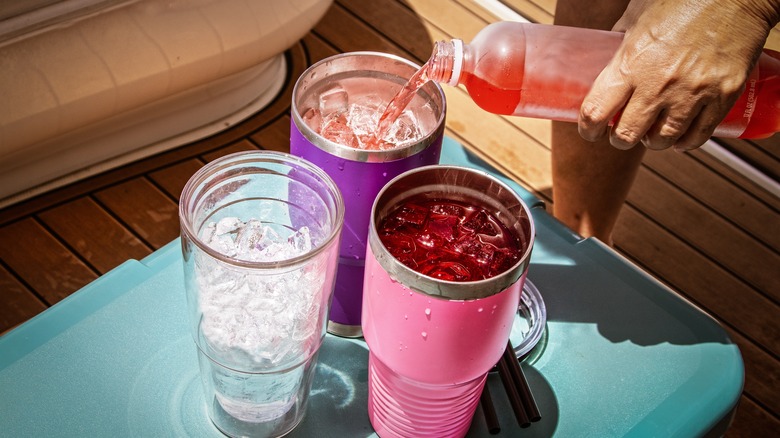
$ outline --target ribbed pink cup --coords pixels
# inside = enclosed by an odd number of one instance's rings
[[[380,437],[462,437],[467,433],[489,370],[497,363],[505,349],[518,306],[533,243],[534,230],[529,211],[520,198],[508,187],[487,173],[453,166],[428,166],[407,172],[390,181],[380,192],[373,206],[366,260],[362,317],[363,334],[369,347],[369,391],[368,412],[373,427]],[[469,282],[451,282],[439,280],[420,274],[403,265],[390,254],[378,238],[377,226],[386,215],[407,199],[422,194],[433,198],[459,200],[485,207],[519,235],[525,251],[516,265],[503,273],[485,280]]]

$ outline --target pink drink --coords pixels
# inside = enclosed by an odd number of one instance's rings
[[[389,103],[379,118],[379,122],[376,128],[375,135],[378,138],[384,138],[391,128],[422,86],[426,84],[430,79],[428,78],[429,64],[426,63],[413,75],[393,99]]]
[[[378,195],[374,203],[367,251],[362,319],[363,334],[370,350],[369,369],[369,417],[374,428],[381,437],[423,437],[464,436],[468,430],[489,370],[495,365],[506,347],[513,321],[516,314],[533,244],[534,231],[529,209],[511,189],[488,174],[454,166],[429,166],[407,172],[389,182]]]
[[[337,184],[343,196],[346,214],[339,255],[339,267],[332,308],[329,317],[328,331],[339,336],[360,337],[364,264],[371,208],[377,194],[388,181],[410,169],[438,163],[442,144],[446,106],[444,95],[439,84],[429,82],[416,91],[388,131],[377,138],[375,131],[383,110],[421,66],[392,55],[368,52],[340,54],[320,61],[306,70],[296,82],[292,97],[290,150],[292,154],[307,159],[325,171]]]
[[[419,141],[428,134],[436,122],[430,109],[426,110],[423,98],[416,92],[429,81],[424,76],[424,68],[418,71],[402,88],[391,88],[392,83],[374,84],[366,78],[366,84],[360,84],[357,79],[334,84],[333,88],[325,89],[320,93],[318,106],[310,108],[303,114],[303,120],[312,130],[328,140],[343,146],[370,151],[379,151],[391,149]],[[406,109],[415,99],[414,112]]]
[[[573,122],[577,121],[581,104],[599,74],[613,57],[623,38],[623,33],[570,27],[505,21],[491,24],[479,32],[470,43],[464,44],[459,40],[437,43],[432,58],[426,63],[427,75],[431,80],[452,85],[462,84],[477,105],[491,113]],[[767,137],[780,130],[780,53],[766,49],[751,73],[744,92],[715,131],[714,136],[726,137],[759,138]]]

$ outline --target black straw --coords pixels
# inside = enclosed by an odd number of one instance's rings
[[[510,374],[513,380],[523,406],[526,413],[531,422],[537,422],[542,418],[521,366],[515,355],[514,349],[510,341],[508,342],[504,356],[507,358]]]
[[[490,434],[494,435],[499,433],[501,429],[488,386],[488,382],[486,380],[482,393],[480,397],[480,401],[485,418],[488,430]]]
[[[510,404],[517,420],[521,428],[525,428],[530,426],[531,422],[526,412],[520,397],[517,387],[514,382],[506,358],[506,354],[504,354],[497,364],[500,377],[510,402]]]

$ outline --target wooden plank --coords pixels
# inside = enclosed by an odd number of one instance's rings
[[[58,240],[33,218],[27,218],[0,227],[0,258],[7,267],[49,305],[56,303],[87,284],[98,277],[98,273],[89,267]]]
[[[458,38],[467,42],[472,40],[477,33],[488,23],[462,4],[450,1],[444,2],[437,0],[404,0],[420,18],[423,24],[431,35],[431,41],[442,39],[441,34],[445,34],[453,38]]]
[[[627,208],[622,211],[615,230],[615,239],[618,249],[650,273],[663,281],[720,320],[724,322],[774,355],[780,353],[780,327],[777,323],[777,316],[780,312],[780,306],[757,293],[743,281],[718,266],[691,247],[655,224],[649,221],[633,209]]]
[[[505,119],[479,110],[470,98],[459,88],[444,87],[448,102],[447,127],[458,133],[459,137],[467,143],[470,149],[477,151],[481,157],[488,159],[491,164],[533,191],[542,191],[552,186],[552,179],[550,151],[534,138],[516,128]]]
[[[289,116],[284,116],[265,128],[258,131],[251,136],[251,140],[260,147],[266,150],[270,150],[289,153],[290,147],[290,124],[291,120]]]
[[[776,51],[780,51],[780,25],[772,29],[768,38],[764,46],[766,48],[771,49]]]
[[[93,200],[87,197],[82,197],[40,213],[39,218],[43,222],[64,241],[81,257],[102,274],[109,271],[129,258],[141,259],[152,252],[150,248],[135,236]]]
[[[426,28],[413,10],[394,0],[381,0],[368,2],[361,0],[338,0],[338,3],[351,13],[358,16],[362,20],[366,22],[376,31],[399,46],[412,55],[418,63],[425,61],[431,54],[433,42]]]
[[[688,154],[718,174],[730,183],[734,184],[747,192],[776,211],[780,211],[780,199],[774,194],[768,191],[767,188],[746,177],[710,154],[699,149],[687,152]]]
[[[777,156],[780,151],[780,136],[775,136],[769,139],[748,141],[737,139],[718,139],[718,143],[724,145],[728,150],[753,167],[776,181],[780,181],[780,158]]]
[[[0,335],[14,327],[24,322],[38,314],[48,307],[39,299],[26,287],[13,276],[13,275],[0,264]]]
[[[158,249],[177,237],[179,233],[178,207],[176,202],[166,195],[145,178],[138,177],[117,185],[98,191],[94,195],[105,207],[124,222],[126,226],[153,248]]]
[[[696,249],[755,288],[765,293],[776,302],[780,302],[780,278],[777,274],[777,270],[780,265],[780,255],[767,246],[748,235],[728,221],[645,168],[641,168],[628,197],[628,202],[668,230],[672,230],[676,236]]]
[[[742,396],[740,401],[736,416],[732,425],[726,434],[726,438],[744,438],[769,437],[776,436],[779,429],[780,431],[780,420],[774,415],[768,412],[748,397]]]
[[[780,395],[777,390],[780,386],[780,362],[777,357],[773,357],[750,340],[733,330],[727,329],[731,338],[738,346],[743,358],[745,369],[745,375],[744,392],[772,412],[780,412]]]
[[[678,154],[667,151],[648,151],[643,161],[655,172],[695,199],[727,218],[746,232],[773,248],[780,248],[780,235],[777,231],[778,212],[748,192],[727,180],[697,160],[690,154]]]
[[[552,24],[555,8],[555,1],[541,0],[534,1],[524,0],[501,0],[500,2],[504,4],[511,9],[518,13],[532,22],[548,24]]]
[[[456,2],[473,14],[478,18],[486,23],[493,22],[499,20],[499,17],[492,12],[488,10],[481,6],[479,1],[475,0],[450,0]]]
[[[173,199],[179,199],[182,191],[187,182],[191,177],[195,173],[205,164],[202,160],[192,158],[170,166],[166,166],[149,174],[148,177],[170,197]]]
[[[309,56],[308,61],[311,65],[321,60],[339,53],[333,46],[329,45],[326,41],[311,32],[303,40]]]
[[[238,142],[236,142],[206,154],[202,155],[202,159],[208,162],[212,161],[223,156],[238,152],[252,151],[256,151],[259,149],[254,144],[249,141],[244,139]]]
[[[398,45],[394,43],[354,16],[338,4],[334,4],[328,11],[323,19],[315,27],[314,32],[322,38],[326,40],[340,52],[361,51],[365,50],[389,53],[408,58],[410,54],[400,49]]]

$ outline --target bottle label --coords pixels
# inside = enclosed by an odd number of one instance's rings
[[[745,89],[723,121],[716,129],[712,136],[738,138],[743,134],[752,116],[755,109],[757,98],[757,87],[759,76],[759,69],[757,65],[752,71],[746,83]]]

